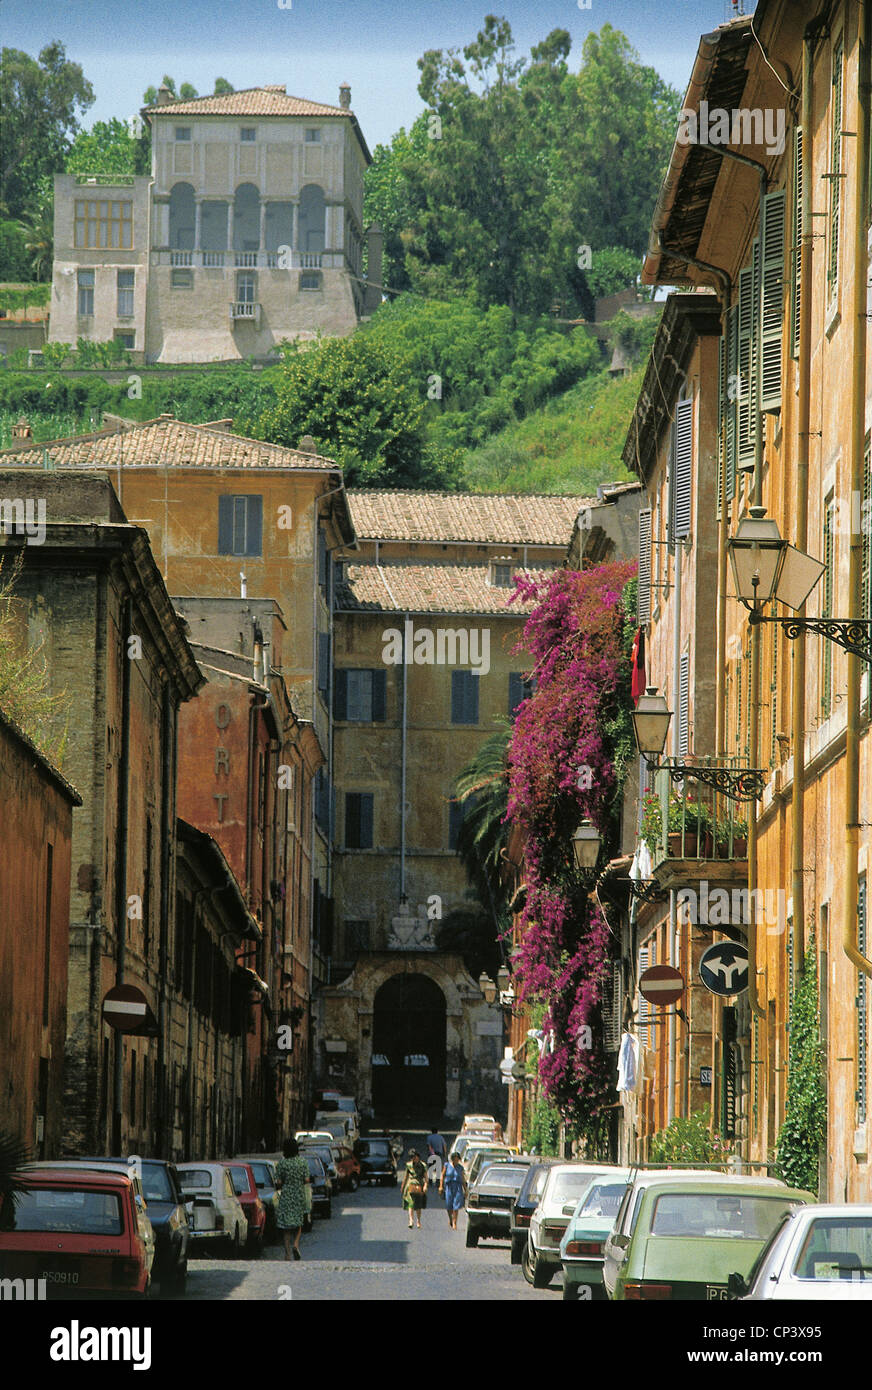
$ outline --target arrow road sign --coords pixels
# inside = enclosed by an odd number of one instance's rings
[[[713,994],[724,997],[735,995],[747,988],[749,965],[747,948],[731,941],[725,941],[714,944],[706,949],[700,960],[699,972],[702,983]]]
[[[655,1006],[664,1007],[677,1002],[685,989],[685,982],[681,973],[673,967],[666,964],[659,964],[648,968],[639,979],[639,990],[643,997]]]

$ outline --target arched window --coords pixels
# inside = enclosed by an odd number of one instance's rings
[[[322,253],[325,246],[326,210],[324,193],[320,186],[313,184],[307,184],[301,190],[299,206],[299,228],[298,249],[305,253]]]
[[[228,203],[221,201],[204,201],[201,205],[201,248],[204,252],[217,253],[227,251],[227,243]]]
[[[288,202],[269,202],[266,207],[265,222],[265,251],[276,253],[281,245],[293,247],[293,205]]]
[[[238,252],[257,252],[260,246],[260,200],[258,188],[249,182],[237,186],[234,202],[234,250]]]
[[[183,182],[174,184],[171,190],[169,208],[169,244],[173,250],[193,250],[195,245],[195,203],[193,186]]]

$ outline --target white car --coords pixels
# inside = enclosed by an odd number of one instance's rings
[[[872,1205],[809,1204],[784,1215],[746,1278],[734,1273],[728,1281],[728,1294],[743,1301],[872,1301]]]
[[[210,1162],[196,1163],[191,1162],[176,1165],[182,1191],[189,1213],[191,1228],[191,1241],[194,1248],[214,1247],[232,1256],[241,1255],[247,1243],[248,1225],[244,1210],[236,1194],[229,1169],[221,1163]]]
[[[336,1110],[329,1112],[335,1116],[338,1111],[343,1118],[351,1121],[352,1130],[351,1143],[360,1137],[360,1116],[355,1098],[334,1092],[324,1092],[322,1100],[336,1106]],[[322,1110],[318,1113],[325,1117],[328,1112]]]
[[[353,1143],[352,1132],[354,1127],[351,1116],[343,1114],[337,1110],[330,1112],[317,1112],[315,1118],[315,1125],[329,1132],[332,1137],[332,1142]]]
[[[574,1212],[579,1199],[595,1176],[618,1172],[616,1165],[577,1163],[556,1163],[550,1170],[537,1207],[531,1218],[527,1244],[522,1260],[522,1270],[527,1281],[537,1288],[545,1288],[561,1267],[560,1246],[569,1221]]]

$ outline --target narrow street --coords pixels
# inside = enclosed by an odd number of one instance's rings
[[[466,1213],[461,1212],[456,1233],[450,1230],[442,1199],[431,1189],[420,1230],[408,1230],[407,1215],[401,1207],[399,1187],[362,1186],[356,1193],[344,1193],[334,1200],[331,1219],[316,1218],[312,1232],[301,1238],[302,1261],[286,1263],[281,1244],[268,1246],[260,1260],[190,1259],[187,1291],[182,1300],[268,1300],[272,1299],[401,1301],[436,1299],[455,1301],[520,1300],[561,1300],[560,1276],[548,1290],[535,1290],[524,1280],[520,1267],[509,1264],[509,1241],[484,1241],[474,1250],[465,1247]]]

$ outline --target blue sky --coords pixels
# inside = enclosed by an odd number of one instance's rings
[[[136,113],[145,87],[157,83],[165,72],[207,94],[220,74],[237,88],[283,82],[291,94],[336,103],[340,81],[352,84],[352,103],[370,147],[388,141],[398,126],[411,124],[422,105],[417,93],[417,58],[428,48],[461,47],[472,39],[488,11],[509,18],[520,54],[556,27],[568,29],[573,39],[572,66],[578,66],[584,36],[607,22],[624,31],[645,61],[683,93],[700,34],[716,27],[733,11],[729,0],[593,0],[589,9],[581,9],[577,0],[483,0],[479,6],[464,0],[291,0],[291,8],[280,8],[277,0],[56,0],[2,0],[2,43],[34,55],[49,41],[59,38],[95,88],[96,100],[84,122]]]

